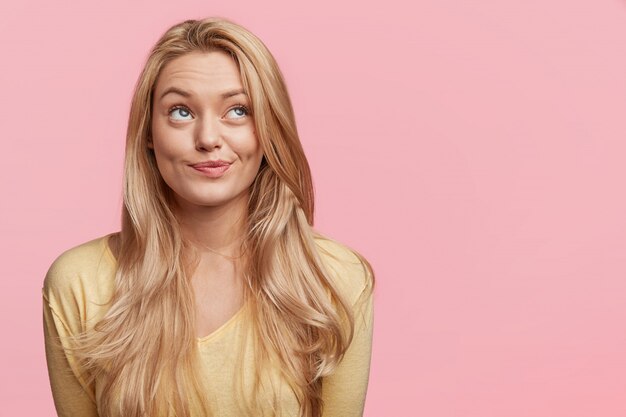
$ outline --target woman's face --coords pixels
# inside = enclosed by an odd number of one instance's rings
[[[263,154],[255,133],[253,120],[248,111],[249,99],[243,90],[238,68],[234,60],[224,51],[190,53],[170,61],[162,70],[155,87],[152,112],[152,136],[148,146],[154,151],[158,168],[164,180],[173,191],[180,205],[219,206],[243,199],[247,200],[248,190],[259,170]]]

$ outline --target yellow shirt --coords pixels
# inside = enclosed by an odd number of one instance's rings
[[[97,405],[100,393],[97,381],[89,386],[80,376],[81,372],[76,361],[53,341],[59,340],[65,345],[64,337],[77,334],[93,327],[106,313],[106,303],[112,294],[117,263],[107,244],[108,234],[67,250],[55,259],[45,277],[43,288],[43,313],[47,363],[54,401],[59,417],[98,417]],[[334,241],[316,238],[317,245],[334,255],[338,260],[319,251],[340,291],[345,294],[355,310],[355,334],[345,356],[334,373],[324,378],[323,385],[324,417],[353,417],[362,416],[368,383],[373,329],[373,295],[371,291],[371,277],[358,259],[344,246]],[[238,417],[242,416],[240,395],[233,383],[234,373],[243,371],[244,381],[250,380],[254,366],[254,359],[248,346],[250,339],[243,336],[246,311],[246,306],[208,336],[197,339],[203,377],[211,410],[215,417]],[[278,394],[283,416],[298,416],[298,407],[296,397],[277,372],[270,382]],[[257,410],[259,415],[272,415],[270,398],[268,393],[267,409]],[[242,344],[246,353],[243,358],[236,356]]]

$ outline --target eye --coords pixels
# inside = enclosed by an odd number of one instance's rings
[[[237,105],[237,106],[230,109],[227,113],[227,118],[235,119],[239,119],[249,115],[249,112],[248,108],[242,105]]]
[[[183,106],[176,106],[172,108],[171,108],[168,113],[173,120],[190,120],[191,113],[189,109],[187,107]]]

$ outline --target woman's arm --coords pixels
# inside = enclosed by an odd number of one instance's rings
[[[77,308],[78,302],[67,284],[72,281],[73,274],[65,268],[63,261],[56,261],[48,271],[42,292],[43,300],[43,321],[45,348],[49,378],[53,397],[58,417],[98,417],[97,409],[95,402],[94,393],[79,376],[80,371],[72,356],[65,349],[69,344],[69,337],[80,330],[80,314]]]
[[[369,378],[371,352],[372,348],[373,314],[373,294],[370,277],[368,275],[367,284],[354,305],[355,326],[353,339],[344,356],[334,373],[324,378],[322,395],[324,403],[323,417],[361,417],[363,413]]]
[[[81,383],[70,365],[71,358],[65,353],[63,340],[69,333],[44,297],[43,304],[44,334],[47,365],[52,393],[58,417],[98,417],[96,405]]]

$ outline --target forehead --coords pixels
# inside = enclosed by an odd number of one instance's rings
[[[191,52],[176,58],[167,63],[162,69],[155,86],[155,91],[158,92],[172,86],[182,87],[187,89],[219,92],[219,91],[242,87],[241,79],[238,66],[234,59],[227,53],[219,50],[208,52]]]

